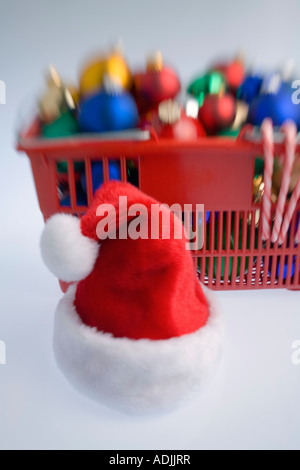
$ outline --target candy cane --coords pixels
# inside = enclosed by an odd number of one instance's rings
[[[295,240],[296,244],[299,244],[300,242],[300,219],[298,223],[299,224]]]
[[[282,127],[282,130],[285,136],[285,161],[283,175],[282,179],[280,192],[277,205],[275,216],[275,220],[271,240],[274,244],[278,239],[283,218],[284,210],[287,196],[289,188],[295,153],[296,145],[297,129],[296,124],[292,121],[286,121]]]
[[[285,238],[289,228],[291,220],[294,214],[298,201],[300,197],[300,175],[299,177],[296,186],[290,200],[284,219],[282,226],[281,231],[279,238],[279,243],[282,244]],[[300,233],[299,228],[296,237],[296,241],[299,240]]]
[[[271,224],[271,210],[272,204],[271,200],[272,188],[272,180],[274,160],[274,150],[273,129],[272,120],[268,118],[263,121],[261,128],[263,141],[264,159],[265,159],[264,180],[264,192],[262,206],[262,239],[266,240],[270,238]]]

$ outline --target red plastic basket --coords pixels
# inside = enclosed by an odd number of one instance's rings
[[[300,289],[300,245],[295,246],[294,235],[300,215],[300,203],[293,217],[288,235],[281,246],[267,241],[263,243],[261,220],[256,225],[257,211],[261,211],[261,205],[253,203],[253,183],[255,158],[262,153],[262,143],[260,137],[256,138],[247,126],[241,131],[238,140],[212,137],[189,142],[158,140],[153,130],[98,136],[81,136],[64,139],[45,140],[39,137],[40,132],[38,120],[27,131],[19,136],[18,149],[26,152],[30,160],[40,207],[45,220],[58,211],[80,215],[84,214],[93,197],[91,162],[102,161],[104,181],[109,181],[109,161],[117,159],[120,163],[122,181],[127,181],[127,162],[136,162],[138,173],[138,185],[141,190],[166,204],[204,204],[206,213],[209,213],[209,221],[204,230],[204,243],[202,249],[192,252],[197,273],[202,283],[213,289],[222,290],[234,290],[272,288]],[[66,176],[70,197],[70,207],[62,207],[58,194],[58,181],[57,162],[67,161],[68,167]],[[83,161],[85,167],[87,202],[83,205],[78,205],[77,200],[74,163]],[[279,154],[283,149],[283,142],[275,142],[275,153]],[[276,204],[271,208],[275,214]]]

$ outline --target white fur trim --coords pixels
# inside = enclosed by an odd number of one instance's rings
[[[209,318],[206,325],[194,333],[166,340],[157,340],[116,338],[109,334],[98,331],[83,324],[74,307],[74,301],[76,286],[72,285],[58,305],[55,318],[54,339],[54,350],[58,366],[75,388],[97,401],[130,413],[148,413],[173,408],[203,389],[212,376],[219,362],[223,341],[223,324],[220,318],[219,308],[214,295],[208,289],[203,288],[209,303]]]
[[[89,275],[92,271],[99,252],[99,243],[83,235],[81,231],[80,222],[78,218],[68,214],[56,214],[48,220],[42,234],[40,243],[42,258],[49,270],[61,280],[67,282],[78,281],[83,279]]]

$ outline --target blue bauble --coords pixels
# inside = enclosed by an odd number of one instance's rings
[[[276,277],[278,280],[280,273],[281,264],[281,260],[279,256],[278,255],[277,260],[277,261],[274,259],[270,259],[269,264],[268,271],[268,275],[271,276],[273,262],[276,262]],[[288,272],[288,258],[287,256],[282,260],[284,264],[282,278],[284,280],[286,280]],[[294,256],[292,260],[290,274],[291,278],[295,273],[295,269],[296,257]]]
[[[285,120],[289,119],[293,120],[296,124],[298,129],[300,126],[300,106],[292,102],[292,97],[293,91],[291,87],[286,86],[282,86],[280,92],[275,96],[276,98],[274,102],[274,111],[273,122],[275,126],[281,126]]]
[[[104,180],[103,167],[103,163],[99,161],[100,162],[92,162],[91,167],[92,175],[93,193],[103,184]],[[121,173],[120,162],[111,160],[109,163],[109,180],[121,180]],[[85,193],[87,188],[86,183],[86,177],[84,172],[81,177],[81,183]]]
[[[87,204],[87,199],[86,195],[80,187],[76,186],[76,200],[77,206],[86,206]],[[63,207],[70,207],[71,205],[70,195],[68,193],[60,202],[60,206]]]
[[[239,88],[237,92],[237,98],[246,102],[249,103],[257,96],[258,96],[263,82],[263,78],[256,75],[249,75],[251,76],[247,76],[242,84]]]
[[[254,98],[250,104],[247,120],[248,123],[258,126],[260,126],[266,117],[273,117],[273,109],[274,95],[265,94],[267,95],[260,95]]]
[[[250,104],[247,121],[256,126],[260,126],[265,118],[271,118],[274,126],[280,126],[288,119],[293,120],[300,129],[300,106],[292,102],[292,89],[286,85],[283,85],[277,94],[263,94],[256,97]]]
[[[80,130],[84,132],[96,132],[98,133],[112,131],[119,131],[134,128],[137,126],[139,117],[137,107],[134,99],[129,93],[125,92],[118,94],[109,94],[104,91],[101,91],[95,95],[88,97],[80,103],[78,119]]]

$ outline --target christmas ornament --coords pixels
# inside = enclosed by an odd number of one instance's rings
[[[43,137],[48,138],[59,138],[68,137],[78,133],[79,132],[79,128],[76,117],[75,117],[74,113],[70,111],[66,111],[61,114],[57,119],[49,123],[45,123],[42,127],[41,133]]]
[[[199,106],[202,106],[204,99],[207,94],[219,94],[222,89],[223,91],[226,87],[225,77],[220,72],[212,71],[201,76],[192,81],[188,87],[187,92],[196,97],[199,103]]]
[[[255,176],[253,182],[253,203],[256,204],[261,204],[263,199],[264,189],[264,187],[263,176],[261,175],[257,176]]]
[[[280,275],[281,261],[280,256],[278,256],[276,261],[276,257],[270,259],[269,262],[268,271],[268,275],[271,276],[273,262],[276,262],[276,275],[275,273],[276,279],[279,279]],[[285,281],[287,279],[288,271],[288,256],[284,257],[282,260],[284,264],[282,275],[282,279]],[[293,277],[295,273],[295,265],[296,259],[295,255],[292,259],[292,261],[290,271],[290,276]]]
[[[192,97],[188,97],[185,102],[185,112],[188,117],[191,117],[195,119],[198,117],[199,105],[199,103],[197,99]]]
[[[247,121],[256,126],[260,126],[265,118],[271,118],[274,126],[280,127],[285,121],[289,119],[294,121],[298,128],[300,128],[300,107],[292,102],[290,89],[284,86],[277,93],[267,94],[262,94],[253,99],[250,105]]]
[[[100,160],[99,162],[91,162],[92,179],[92,183],[93,191],[94,193],[104,182],[103,164]],[[121,180],[121,175],[120,162],[112,160],[108,162],[109,168],[109,176],[110,180]],[[86,177],[85,172],[82,173],[81,181],[82,187],[86,194],[87,188]]]
[[[208,134],[215,134],[223,129],[230,127],[234,121],[236,113],[236,106],[234,98],[230,94],[225,94],[221,96],[217,95],[208,95],[204,98],[203,105],[199,108],[198,119],[203,125]]]
[[[243,59],[238,57],[238,58],[228,63],[219,63],[212,67],[212,71],[217,71],[223,74],[229,90],[235,94],[237,90],[244,81],[245,74],[245,70],[243,62]]]
[[[76,202],[77,206],[86,206],[87,204],[87,199],[86,195],[83,191],[79,186],[76,186]],[[71,201],[69,192],[66,193],[68,194],[63,194],[60,200],[60,206],[65,207],[70,207],[71,205]]]
[[[76,108],[76,98],[78,101],[78,93],[75,87],[69,85],[65,85],[57,71],[53,66],[50,66],[48,72],[46,79],[47,81],[47,91],[42,96],[39,101],[39,105],[40,117],[43,123],[49,124],[58,120],[62,114],[68,111],[74,111]]]
[[[152,122],[153,126],[157,133],[158,137],[162,138],[180,140],[193,140],[202,137],[206,135],[205,131],[202,125],[195,119],[187,116],[181,108],[181,106],[176,102],[172,100],[167,100],[160,103],[157,116]]]
[[[84,132],[99,132],[124,130],[134,128],[138,125],[138,120],[139,118],[137,108],[134,100],[128,92],[108,92],[103,90],[98,93],[87,98],[80,103],[78,119],[80,129]]]
[[[130,89],[132,82],[131,73],[119,47],[115,47],[110,54],[101,56],[89,62],[83,69],[80,76],[80,90],[81,96],[92,95],[96,94],[103,86],[103,79],[105,75],[107,75],[124,89]]]
[[[237,98],[249,104],[250,104],[255,97],[259,95],[260,91],[263,81],[263,77],[256,75],[248,75],[238,89],[237,92]]]
[[[60,177],[65,174],[66,176],[67,181],[68,179],[68,174],[67,176],[68,170],[68,165],[67,161],[59,161],[56,166],[57,168],[57,170],[60,175]],[[76,180],[81,178],[81,172],[84,170],[85,166],[84,162],[80,162],[75,161],[74,163],[74,167],[75,175],[74,175]]]
[[[230,128],[223,129],[217,133],[220,136],[226,136],[234,138],[237,138],[239,134],[241,128],[244,123],[246,122],[248,114],[248,110],[249,108],[247,104],[242,101],[236,99],[235,104],[235,117],[233,122]]]
[[[240,129],[236,129],[236,130],[231,127],[232,128],[222,130],[217,133],[217,136],[222,137],[229,137],[233,139],[237,139],[238,135],[239,135]]]
[[[181,221],[166,207],[161,205],[171,219],[169,239],[163,238],[162,223],[159,224],[160,234],[158,239],[131,238],[123,239],[119,234],[137,225],[136,214],[128,216],[127,209],[119,205],[120,196],[127,197],[127,208],[137,204],[144,209],[139,221],[149,234],[151,227],[151,206],[158,203],[129,184],[117,182],[103,184],[86,215],[81,219],[64,214],[57,214],[48,221],[41,239],[42,256],[49,269],[61,279],[68,282],[75,281],[59,304],[56,313],[54,339],[55,356],[59,367],[74,386],[94,399],[127,412],[144,413],[169,409],[191,397],[207,383],[215,369],[219,360],[223,335],[219,317],[219,310],[211,293],[202,287],[197,279],[191,254],[186,248],[186,241]],[[103,204],[112,205],[113,210],[100,216],[99,208]],[[175,237],[175,231],[182,233],[182,238]]]
[[[132,160],[128,160],[127,163],[127,182],[137,187],[139,187],[139,176],[138,163]]]
[[[173,69],[167,66],[163,65],[163,61],[161,53],[159,52],[148,58],[147,68],[145,72],[141,72],[135,73],[133,77],[134,87],[134,95],[136,99],[140,113],[145,114],[150,111],[157,108],[160,102],[170,99],[174,99],[180,90],[180,82],[178,77]]]

